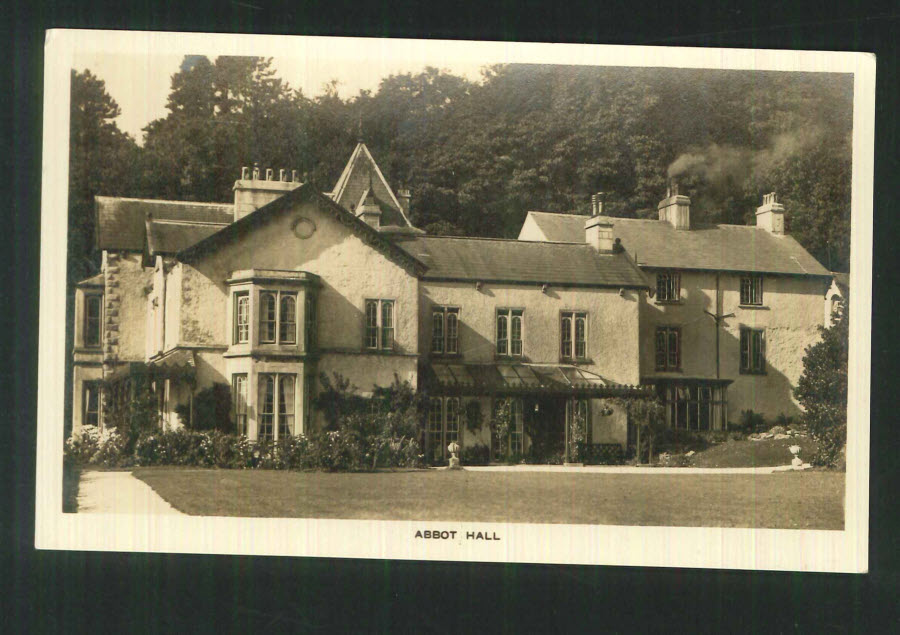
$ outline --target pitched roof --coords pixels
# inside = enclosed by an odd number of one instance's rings
[[[75,286],[80,287],[87,287],[104,286],[105,282],[104,275],[101,273],[77,282]]]
[[[140,251],[144,248],[145,232],[145,219],[149,213],[155,220],[176,220],[206,223],[230,223],[233,218],[233,204],[207,203],[96,196],[95,200],[96,222],[96,243],[98,249],[114,249]]]
[[[613,234],[642,267],[735,271],[818,276],[832,275],[790,235],[778,236],[756,226],[724,225],[697,226],[687,230],[677,230],[665,221],[606,217],[613,225]],[[549,240],[583,243],[585,239],[584,222],[588,217],[583,215],[532,212],[527,213]]]
[[[183,262],[191,262],[212,250],[240,238],[274,214],[288,210],[297,203],[311,201],[317,204],[319,210],[336,218],[364,242],[384,255],[400,266],[416,274],[420,273],[426,268],[423,263],[396,245],[388,238],[336,203],[329,197],[317,191],[312,185],[305,183],[262,207],[191,245],[180,250],[176,257]]]
[[[152,255],[161,254],[174,254],[208,237],[222,229],[230,223],[206,223],[179,221],[148,219],[146,225],[148,254]]]
[[[627,254],[599,253],[587,244],[532,242],[515,240],[434,236],[395,237],[397,244],[428,267],[422,278],[436,280],[461,280],[521,283],[544,283],[568,286],[580,286],[644,288],[648,286],[646,279]]]
[[[356,208],[362,201],[364,195],[370,186],[382,209],[381,224],[386,225],[411,225],[400,204],[365,144],[360,142],[354,150],[332,192],[331,196],[336,203],[355,214]]]

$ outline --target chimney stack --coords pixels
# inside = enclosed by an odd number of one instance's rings
[[[757,208],[756,215],[756,225],[776,235],[782,235],[785,233],[784,228],[784,206],[776,201],[776,192],[772,192],[763,196],[763,202],[761,206]]]
[[[605,198],[605,192],[598,192],[592,195],[591,199],[592,203],[592,211],[591,215],[594,216],[602,215],[604,210],[603,209]]]
[[[273,168],[265,169],[263,180],[258,164],[254,164],[252,171],[244,166],[241,171],[241,178],[234,184],[234,221],[239,220],[250,213],[271,202],[286,193],[300,186],[296,179],[297,170],[292,170],[294,181],[287,181],[287,170],[281,169],[279,173],[279,179],[275,180],[275,172]]]
[[[397,196],[404,214],[408,214],[409,212],[411,196],[411,191],[401,185],[397,192]]]
[[[675,229],[684,230],[690,230],[690,197],[678,194],[678,183],[674,179],[670,179],[667,185],[667,195],[658,205],[659,220],[669,222]]]
[[[595,249],[600,252],[613,252],[614,247],[613,232],[613,224],[609,219],[599,215],[594,215],[585,221],[585,241]]]
[[[356,211],[356,216],[375,229],[380,229],[380,223],[382,212],[370,188],[368,195]]]

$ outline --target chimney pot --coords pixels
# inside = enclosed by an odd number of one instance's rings
[[[254,180],[258,180],[260,175],[260,173],[259,168],[257,163],[254,163],[254,165],[252,173],[252,179]]]
[[[287,180],[286,175],[287,174],[285,169],[280,169],[279,174],[279,178],[278,180],[283,182]]]
[[[294,182],[298,182],[298,171],[296,170],[292,170],[291,173],[291,181]]]
[[[250,177],[250,172],[249,167],[243,166],[241,172],[241,179],[244,180],[248,180]]]
[[[269,181],[273,180],[274,172],[272,168],[267,168],[266,171],[266,180]]]

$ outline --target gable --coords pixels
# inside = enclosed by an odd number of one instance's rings
[[[364,143],[360,143],[353,152],[332,193],[333,200],[339,205],[354,214],[365,194],[370,188],[382,210],[381,225],[406,226],[411,225],[394,193]]]
[[[263,268],[295,268],[297,264],[287,267],[262,264],[246,264],[248,257],[239,255],[241,251],[253,251],[255,245],[260,251],[269,251],[291,245],[293,262],[301,260],[296,256],[309,257],[303,253],[304,246],[315,246],[322,235],[317,236],[322,220],[326,223],[330,233],[339,229],[343,236],[353,235],[370,248],[380,253],[412,275],[420,275],[426,267],[422,263],[394,244],[374,229],[317,191],[310,184],[305,184],[191,246],[177,252],[178,259],[187,263],[193,263],[211,257],[224,250],[229,251],[236,259],[246,263],[234,269]],[[308,238],[299,238],[310,229],[314,229]],[[302,220],[312,220],[312,226]]]

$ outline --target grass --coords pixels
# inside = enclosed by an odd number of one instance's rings
[[[793,445],[801,446],[800,456],[806,463],[816,453],[817,445],[810,437],[776,439],[767,439],[756,441],[746,440],[729,440],[725,442],[713,445],[691,457],[691,465],[695,467],[769,467],[790,465],[793,457],[788,448]]]
[[[844,473],[819,471],[789,472],[766,475],[623,474],[526,472],[424,471],[361,473],[340,473],[162,468],[139,468],[133,472],[179,511],[195,515],[402,520],[440,520],[466,522],[494,522],[751,527],[843,530]]]

